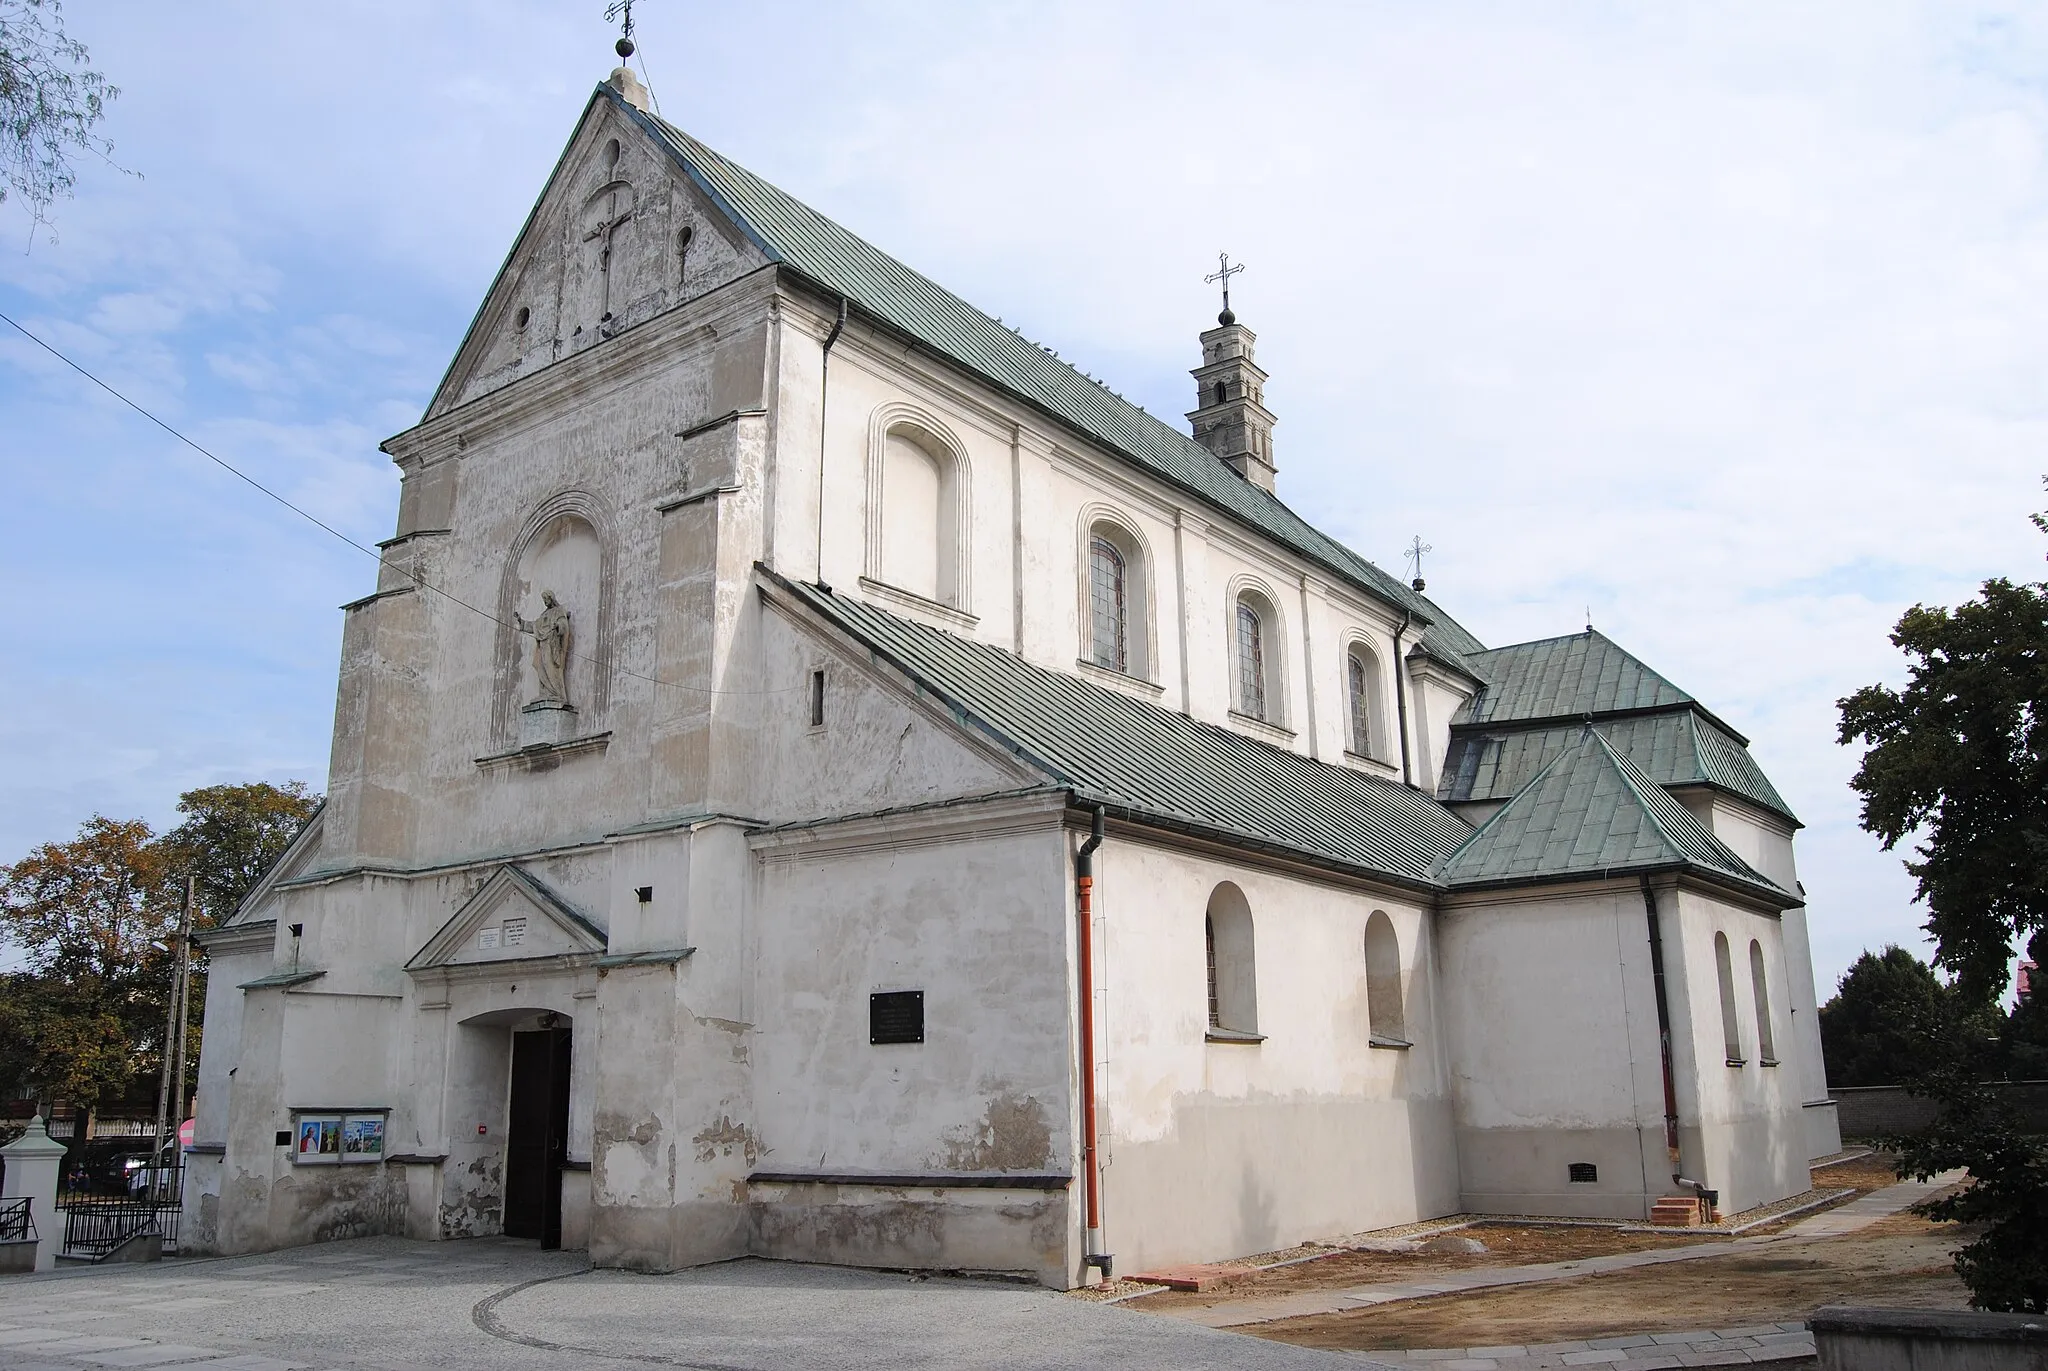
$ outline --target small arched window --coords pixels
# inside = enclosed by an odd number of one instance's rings
[[[1122,672],[1130,671],[1129,568],[1125,555],[1106,537],[1098,533],[1090,538],[1089,563],[1090,656],[1096,665]]]
[[[1369,1027],[1372,1044],[1379,1046],[1400,1047],[1409,1045],[1405,1023],[1399,943],[1390,918],[1384,911],[1374,910],[1368,918],[1364,939]]]
[[[1247,598],[1240,598],[1236,608],[1236,648],[1238,687],[1238,709],[1245,715],[1261,720],[1268,719],[1268,704],[1265,629],[1264,622],[1257,608]]]
[[[694,227],[685,225],[677,234],[678,284],[687,284],[688,274],[688,258],[694,235]]]
[[[1205,939],[1208,979],[1208,1026],[1211,1037],[1256,1038],[1258,1027],[1256,974],[1252,915],[1245,897],[1237,885],[1225,881],[1213,890],[1205,914]]]
[[[1379,738],[1380,698],[1380,675],[1378,659],[1371,649],[1362,644],[1353,644],[1346,654],[1347,687],[1351,736],[1349,742],[1350,750],[1358,756],[1382,757]]]
[[[1716,932],[1714,943],[1727,1065],[1740,1066],[1743,1062],[1729,941],[1724,933]]]
[[[1752,940],[1749,946],[1749,955],[1754,1005],[1757,1020],[1759,1060],[1764,1066],[1775,1065],[1777,1061],[1772,1028],[1764,952],[1758,940]]]
[[[1215,403],[1220,404],[1225,403],[1227,398],[1227,387],[1225,382],[1218,381],[1215,386]]]

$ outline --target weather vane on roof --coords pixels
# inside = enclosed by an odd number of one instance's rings
[[[1412,588],[1420,593],[1426,588],[1422,570],[1423,555],[1433,551],[1433,546],[1424,543],[1418,534],[1404,553],[1404,559],[1412,565]]]
[[[1204,283],[1221,283],[1223,308],[1218,317],[1219,323],[1226,326],[1235,323],[1235,316],[1231,309],[1229,297],[1230,277],[1245,270],[1244,264],[1231,265],[1226,252],[1219,252],[1219,271],[1204,277]]]
[[[635,0],[615,0],[605,11],[606,22],[621,22],[622,33],[614,48],[622,61],[632,55],[635,50],[633,35],[634,25],[632,11]]]

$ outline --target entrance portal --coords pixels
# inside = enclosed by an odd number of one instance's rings
[[[509,1121],[505,1179],[503,1233],[510,1237],[538,1238],[543,1250],[561,1247],[561,1177],[566,1163],[572,1029],[565,1026],[513,1033]]]

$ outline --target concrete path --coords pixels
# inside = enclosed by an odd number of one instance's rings
[[[327,1244],[257,1257],[79,1269],[32,1277],[0,1277],[0,1367],[10,1371],[103,1371],[123,1367],[207,1371],[561,1371],[565,1367],[676,1367],[715,1371],[793,1371],[797,1368],[951,1371],[964,1367],[1018,1368],[1022,1371],[1179,1371],[1183,1368],[1318,1371],[1386,1365],[1351,1355],[1303,1349],[1080,1301],[1028,1287],[745,1260],[662,1277],[589,1270],[581,1254],[541,1253],[533,1244],[493,1239],[431,1244],[381,1238]]]
[[[1159,1310],[1161,1315],[1216,1328],[1231,1328],[1278,1319],[1337,1312],[1412,1299],[1555,1281],[1670,1263],[1736,1254],[1791,1242],[1808,1242],[1843,1236],[1897,1212],[1962,1179],[1964,1172],[1952,1171],[1925,1182],[1906,1182],[1872,1193],[1832,1210],[1797,1222],[1781,1233],[1550,1263],[1444,1271],[1411,1281],[1256,1297],[1209,1306]]]

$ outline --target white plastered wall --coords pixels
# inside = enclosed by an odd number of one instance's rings
[[[1242,1255],[1452,1212],[1458,1200],[1442,1039],[1436,1030],[1436,953],[1429,915],[1413,901],[1197,856],[1113,833],[1097,856],[1104,1235],[1122,1270]],[[1255,937],[1259,1043],[1208,1041],[1203,920],[1212,891],[1225,880],[1240,887],[1251,910]],[[1363,935],[1375,909],[1388,913],[1400,940],[1410,1049],[1371,1048]]]
[[[1669,1192],[1658,1032],[1645,909],[1638,887],[1524,892],[1462,899],[1440,915],[1445,1041],[1452,1060],[1463,1208],[1474,1211],[1644,1219],[1656,1197]],[[1594,1182],[1572,1182],[1570,1166],[1589,1162],[1598,1169]]]

